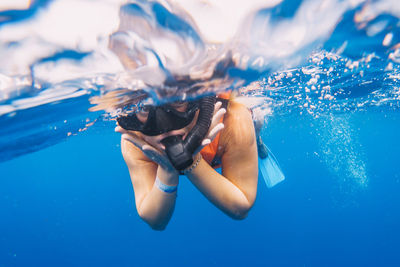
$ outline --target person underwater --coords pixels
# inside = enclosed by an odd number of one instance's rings
[[[233,219],[244,219],[254,204],[257,192],[258,170],[258,151],[262,150],[260,160],[272,166],[264,167],[271,177],[282,174],[271,163],[269,152],[261,141],[257,142],[256,132],[251,112],[247,107],[236,101],[228,93],[217,96],[207,96],[193,101],[183,102],[175,102],[159,106],[144,106],[138,112],[124,116],[120,116],[115,131],[121,133],[121,149],[123,157],[128,167],[134,191],[137,211],[140,217],[154,230],[164,230],[173,214],[175,205],[179,181],[185,175],[198,190],[214,205]],[[214,169],[221,167],[220,173]],[[283,179],[279,176],[276,180]],[[260,169],[262,175],[266,178]]]

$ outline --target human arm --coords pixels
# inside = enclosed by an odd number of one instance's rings
[[[224,120],[225,128],[221,134],[220,142],[223,147],[222,160],[222,174],[217,173],[206,161],[201,160],[196,168],[187,176],[192,183],[216,206],[232,218],[237,219],[241,219],[245,218],[248,212],[253,205],[255,200],[257,189],[258,166],[257,157],[257,149],[253,123],[250,112],[243,106],[236,103],[232,103]]]
[[[163,184],[173,186],[178,185],[178,173],[162,167],[153,161],[146,155],[142,149],[146,144],[139,139],[127,139],[126,133],[123,133],[121,140],[121,148],[124,159],[128,167],[132,183],[134,190],[136,207],[139,215],[147,224],[155,230],[164,230],[168,223],[173,213],[176,199],[176,192],[170,193],[166,193],[159,189],[155,183],[156,175]],[[147,151],[148,154],[152,152]]]
[[[166,203],[160,203],[160,199],[156,197],[156,205],[154,205],[154,195],[150,189],[151,188],[157,187],[157,183],[153,182],[159,180],[161,183],[169,185],[177,185],[178,173],[172,165],[167,156],[161,141],[170,134],[180,134],[190,131],[190,125],[186,130],[182,129],[175,131],[152,137],[143,135],[137,132],[128,131],[118,126],[115,131],[122,133],[122,150],[124,157],[129,169],[132,182],[134,188],[137,207],[139,215],[154,228],[153,225],[157,226],[159,221],[161,224],[160,228],[164,228],[168,222],[172,214],[173,208],[168,205],[160,205]],[[222,102],[219,102],[215,104],[214,113],[209,133],[202,143],[202,146],[209,144],[215,136],[224,126],[220,121],[226,109],[221,109]],[[148,181],[147,189],[141,185],[144,181]],[[157,168],[156,179],[154,172],[148,172],[152,169]],[[142,193],[148,191],[147,195]],[[160,210],[165,207],[166,210]],[[171,210],[168,214],[167,210]]]

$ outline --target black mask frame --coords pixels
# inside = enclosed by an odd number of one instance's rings
[[[183,128],[190,124],[193,120],[197,110],[199,109],[198,101],[189,102],[186,111],[182,112],[176,110],[175,108],[168,104],[160,106],[144,106],[143,108],[148,110],[148,115],[147,119],[145,123],[142,122],[137,118],[136,113],[125,116],[120,116],[117,120],[119,125],[126,130],[139,131],[148,136],[154,136],[174,130],[182,129]]]

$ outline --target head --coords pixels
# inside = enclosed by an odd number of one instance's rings
[[[199,111],[198,102],[191,102],[175,101],[177,102],[170,103],[160,106],[152,106],[146,105],[142,107],[134,114],[124,117],[119,117],[118,121],[121,127],[127,129],[141,132],[143,139],[154,147],[164,150],[165,146],[162,144],[162,140],[169,136],[176,135],[185,138],[196,122]]]
[[[118,122],[121,127],[127,130],[132,130],[141,132],[146,141],[157,148],[165,149],[168,156],[173,165],[179,170],[183,169],[190,165],[192,161],[192,155],[201,143],[208,131],[211,121],[213,113],[215,100],[215,96],[208,96],[196,101],[186,102],[176,102],[161,106],[145,106],[136,113],[128,116],[122,116],[118,118]]]

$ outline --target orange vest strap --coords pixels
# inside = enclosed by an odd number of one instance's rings
[[[212,165],[212,163],[216,155],[218,148],[218,146],[220,134],[218,133],[217,135],[211,143],[203,148],[200,152],[205,161],[209,164]]]

